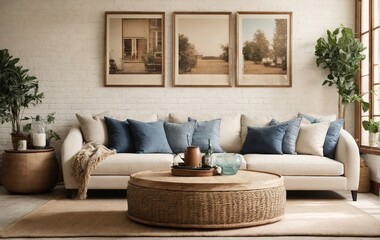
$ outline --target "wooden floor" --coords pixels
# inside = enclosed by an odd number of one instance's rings
[[[32,195],[11,195],[0,185],[0,229],[1,229],[49,200],[54,197],[59,196],[65,196],[65,192],[62,185],[58,185],[52,192],[44,194]],[[295,199],[342,199],[370,214],[380,220],[380,197],[374,195],[370,193],[358,193],[358,202],[352,202],[350,191],[341,191],[337,192],[329,191],[291,191],[287,193],[287,197]],[[280,240],[303,239],[323,239],[327,240],[340,239],[360,239],[367,240],[375,238],[358,238],[316,237],[256,237],[255,240],[266,240],[271,239]],[[231,239],[243,240],[254,239],[247,237],[216,237],[211,239],[218,240],[233,240]],[[156,238],[143,237],[139,238],[118,238],[116,239],[141,240],[145,240],[166,239],[168,238]],[[98,191],[89,195],[91,197],[101,197]],[[200,240],[211,240],[210,237],[200,237],[195,239]],[[175,238],[169,238],[169,240],[189,239],[193,239],[195,238]],[[103,238],[79,238],[82,239],[105,239]],[[114,195],[113,197],[124,197],[122,196]],[[76,238],[64,238],[67,239],[78,239]]]

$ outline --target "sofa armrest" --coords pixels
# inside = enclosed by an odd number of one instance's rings
[[[335,158],[338,161],[344,163],[344,175],[347,179],[347,190],[357,191],[359,183],[360,167],[360,156],[359,149],[354,139],[346,130],[342,129],[340,132],[340,135],[337,146]]]
[[[61,150],[61,161],[63,174],[64,184],[66,189],[77,189],[77,183],[75,179],[71,174],[71,172],[72,158],[79,152],[82,147],[84,139],[83,138],[79,125],[74,125],[70,130],[62,145]]]

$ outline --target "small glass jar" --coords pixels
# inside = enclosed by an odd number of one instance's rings
[[[33,148],[37,149],[41,149],[46,148],[46,139],[45,124],[43,120],[41,119],[39,115],[37,115],[35,120],[33,120],[32,125],[32,144]]]

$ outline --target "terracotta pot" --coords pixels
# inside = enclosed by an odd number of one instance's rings
[[[184,161],[186,166],[197,167],[201,167],[202,163],[200,148],[196,146],[188,146],[185,152],[185,156]]]
[[[27,140],[28,142],[28,138],[27,134],[23,133],[11,133],[12,143],[14,151],[15,150],[17,150],[18,141],[21,140]]]

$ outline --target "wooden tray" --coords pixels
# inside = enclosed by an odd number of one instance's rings
[[[171,170],[171,174],[174,176],[200,176],[198,177],[205,176],[209,176],[218,175],[215,170],[214,168],[206,169],[198,169],[184,168],[180,168],[172,167]]]

